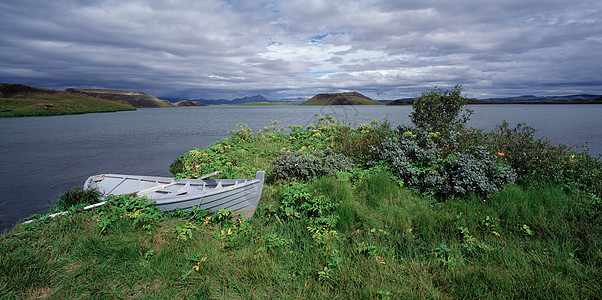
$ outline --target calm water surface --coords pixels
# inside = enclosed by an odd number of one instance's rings
[[[21,219],[36,213],[45,213],[61,193],[68,189],[81,186],[88,176],[103,173],[113,173],[169,176],[169,164],[179,156],[194,148],[203,148],[218,140],[229,136],[228,131],[236,128],[236,124],[243,123],[257,130],[269,125],[269,120],[283,121],[279,126],[298,125],[307,126],[313,122],[315,114],[329,114],[341,121],[355,126],[375,120],[388,119],[393,125],[410,124],[408,117],[412,107],[406,106],[387,107],[383,106],[329,106],[325,107],[289,106],[241,106],[237,107],[204,107],[149,109],[127,112],[48,117],[0,119],[0,230],[8,229]],[[549,139],[555,143],[574,144],[588,144],[591,153],[602,154],[602,105],[479,105],[470,107],[475,111],[468,125],[490,131],[505,119],[512,126],[524,122],[538,130],[537,136]]]

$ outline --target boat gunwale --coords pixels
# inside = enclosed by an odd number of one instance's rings
[[[209,190],[193,190],[169,191],[157,199],[147,198],[157,206],[170,206],[174,204],[189,202],[207,197],[212,198],[216,197],[218,198],[201,204],[210,204],[221,199],[219,195],[230,193],[236,190],[236,194],[245,193],[245,195],[250,195],[249,199],[244,199],[236,203],[248,202],[247,207],[256,207],[258,203],[262,191],[258,188],[263,188],[263,177],[265,173],[261,174],[261,178],[243,179],[181,179],[174,182],[174,178],[155,176],[133,175],[113,174],[109,173],[92,176],[91,175],[84,185],[84,190],[88,189],[92,189],[91,185],[95,182],[102,181],[107,177],[118,180],[122,179],[116,186],[128,181],[142,181],[157,184],[174,184],[166,189],[172,189],[184,186],[204,186],[209,188]],[[115,194],[110,192],[108,193],[102,193],[104,198],[110,195],[125,195],[133,192]],[[222,183],[223,187],[218,189],[211,189],[220,183]],[[259,185],[255,192],[250,190]],[[98,178],[102,176],[102,180],[94,180],[94,178]],[[210,209],[219,206],[219,204],[208,208]],[[115,187],[111,187],[111,191],[115,189]],[[259,173],[264,171],[258,171],[256,177]],[[165,191],[159,190],[154,192]]]

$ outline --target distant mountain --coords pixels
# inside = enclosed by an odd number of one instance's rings
[[[68,88],[63,91],[74,94],[80,94],[113,101],[124,104],[128,104],[137,108],[167,107],[175,106],[168,101],[159,99],[151,95],[140,92],[112,89],[80,89]]]
[[[270,102],[268,99],[261,95],[257,95],[253,96],[240,98],[237,98],[232,100],[232,104],[244,104],[258,102]]]
[[[268,99],[261,95],[254,95],[256,96],[251,96],[239,98],[231,99],[233,100],[221,99],[217,99],[213,100],[207,99],[189,99],[189,101],[197,102],[201,102],[210,105],[223,105],[221,104],[235,105],[246,104],[260,102],[270,102]],[[182,100],[177,98],[171,100]]]
[[[344,93],[328,93],[318,94],[304,102],[300,105],[382,105],[382,103],[378,102],[367,97],[357,92],[348,92]]]
[[[282,103],[291,104],[299,104],[304,102],[309,99],[306,97],[297,97],[293,98],[288,98],[279,100],[278,102]]]
[[[555,96],[545,96],[525,95],[512,97],[500,98],[493,98],[483,99],[484,101],[495,102],[504,101],[502,102],[523,101],[563,101],[584,100],[591,101],[601,97],[601,95],[577,94],[578,95]]]
[[[391,101],[386,105],[411,105],[413,102],[415,98],[402,98]]]
[[[602,103],[602,95],[578,94],[580,95],[552,96],[545,96],[525,95],[512,97],[500,98],[475,99],[466,98],[468,104],[591,104]],[[414,98],[403,98],[391,102],[387,105],[412,105]]]
[[[202,106],[208,106],[207,104],[197,101],[186,100],[182,100],[175,103],[173,104],[176,106],[181,107],[185,107]]]

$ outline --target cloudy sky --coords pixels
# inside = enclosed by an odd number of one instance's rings
[[[311,95],[322,92],[357,91],[375,99],[392,99],[417,96],[424,89],[436,86],[446,87],[461,83],[467,96],[480,98],[528,94],[545,95],[563,95],[581,93],[602,94],[602,0],[517,0],[497,1],[475,0],[381,0],[354,1],[350,0],[257,1],[179,0],[150,1],[110,0],[0,0],[0,82],[19,83],[48,88],[112,88],[142,91],[161,97],[206,98],[231,98],[261,94],[272,100]]]

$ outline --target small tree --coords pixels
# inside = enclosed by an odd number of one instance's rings
[[[464,107],[466,103],[466,99],[460,95],[462,87],[458,83],[451,91],[438,88],[428,89],[422,93],[422,96],[414,100],[412,105],[414,111],[410,114],[411,121],[418,127],[433,132],[446,132],[453,129],[459,129],[468,121],[472,111]]]

